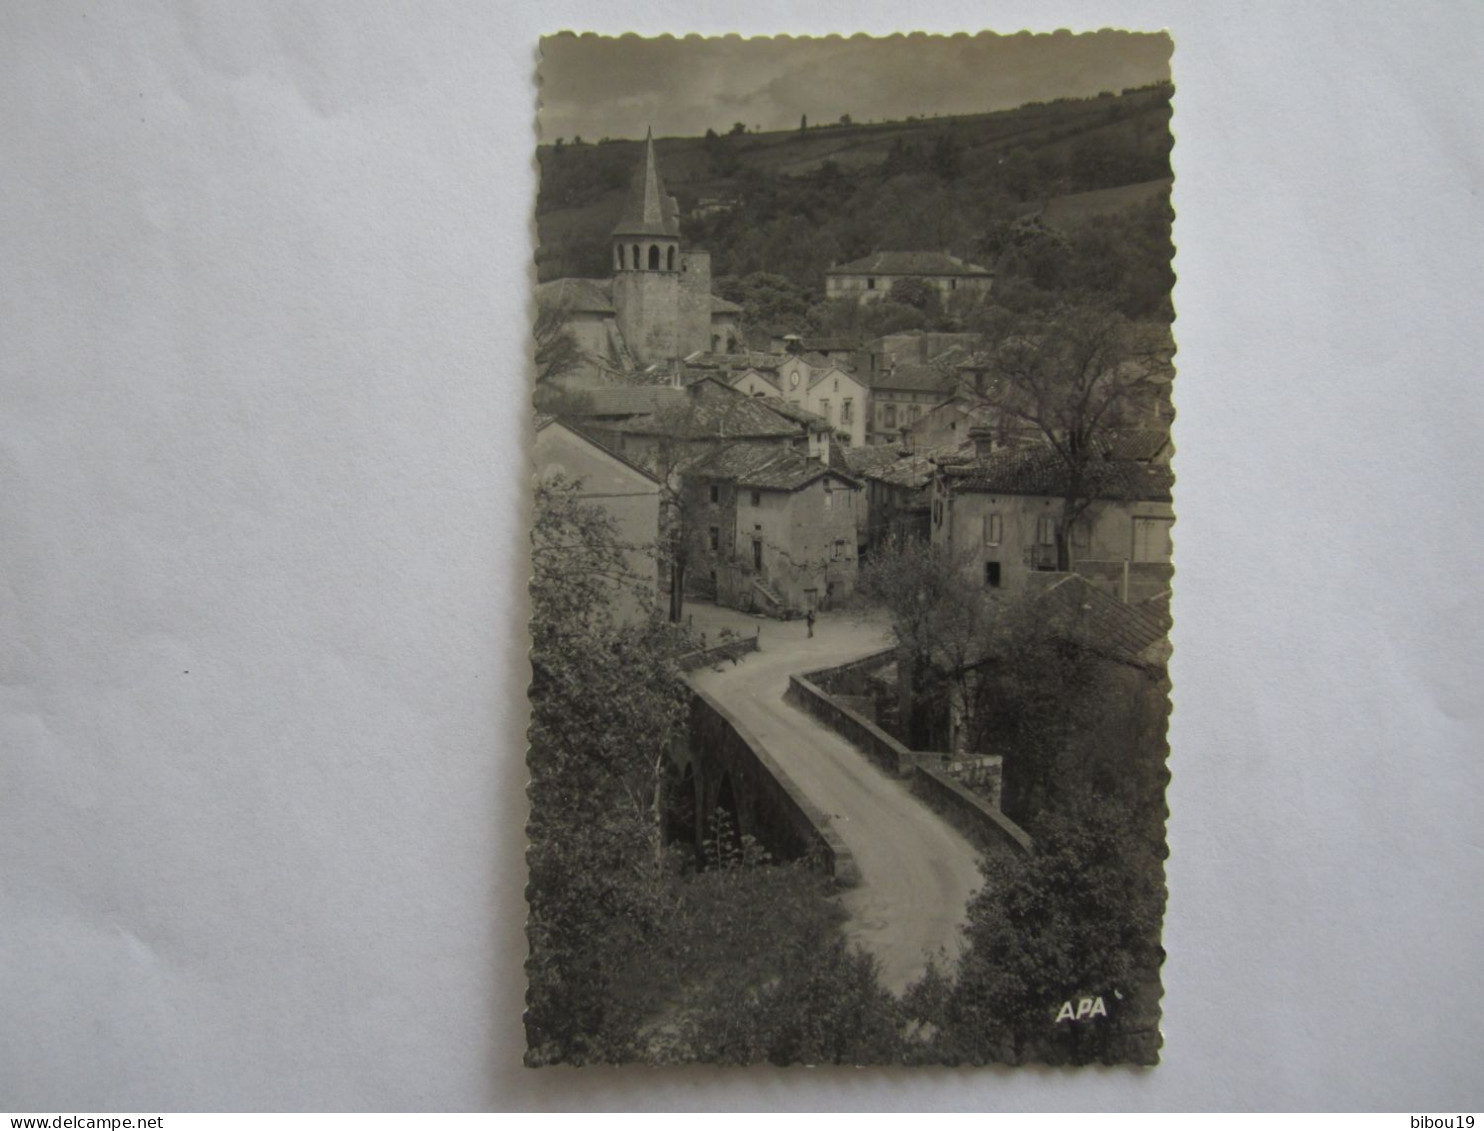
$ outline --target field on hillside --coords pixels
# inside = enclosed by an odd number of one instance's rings
[[[997,113],[877,123],[840,123],[767,133],[732,132],[725,122],[705,137],[661,138],[654,142],[662,176],[681,207],[682,236],[687,246],[711,252],[713,278],[778,275],[809,295],[822,296],[826,269],[878,250],[943,250],[995,269],[1005,249],[1005,225],[1032,214],[1050,227],[1071,229],[1093,218],[1144,205],[1167,192],[1170,178],[1170,86],[1159,85],[1094,98],[1033,104]],[[610,273],[610,238],[644,147],[640,141],[558,139],[538,150],[542,178],[537,210],[539,278],[604,277]]]

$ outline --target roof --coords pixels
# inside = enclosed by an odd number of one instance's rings
[[[666,385],[623,385],[582,391],[592,404],[588,416],[634,416],[651,414],[673,405],[684,405],[686,391]]]
[[[941,466],[942,473],[955,490],[1012,495],[1061,496],[1067,483],[1067,466],[1052,448],[1042,445],[1029,448],[1004,451]],[[1091,460],[1087,466],[1088,483],[1095,498],[1136,498],[1148,500],[1168,500],[1173,486],[1173,476],[1167,465],[1113,457],[1105,451],[1104,458]]]
[[[804,425],[764,403],[764,398],[750,397],[708,375],[681,389],[665,386],[639,386],[633,388],[654,389],[654,411],[634,414],[612,425],[614,431],[640,435],[663,435],[681,439],[802,437]]]
[[[793,449],[774,445],[736,443],[699,458],[682,468],[682,474],[715,479],[733,480],[739,487],[763,490],[796,491],[824,476],[833,476],[853,486],[860,485],[854,477]]]
[[[878,374],[870,381],[872,388],[913,391],[951,393],[956,386],[956,382],[951,375],[934,366],[900,363]]]
[[[832,432],[833,428],[824,417],[794,405],[777,396],[767,395],[758,399],[778,413],[804,425],[812,432]]]
[[[849,450],[847,454],[848,464],[855,473],[864,479],[912,489],[922,488],[930,482],[940,461],[962,456],[965,446],[940,446],[923,448],[904,453],[894,445],[873,445]]]
[[[969,276],[989,278],[993,273],[985,268],[965,262],[944,252],[922,251],[881,251],[855,261],[828,269],[825,275],[876,275]]]
[[[539,433],[552,424],[558,425],[570,433],[598,449],[605,455],[654,483],[660,484],[659,478],[650,471],[621,454],[594,435],[585,430],[578,421],[541,414],[537,414],[535,432]]]
[[[743,310],[743,306],[712,293],[711,298],[711,313],[716,314],[740,314]]]
[[[563,278],[539,284],[537,288],[537,303],[549,302],[575,313],[615,314],[615,309],[612,302],[611,280],[603,280],[580,278]]]
[[[858,348],[860,344],[859,338],[847,336],[832,336],[830,337],[805,337],[801,339],[801,345],[804,350],[821,352],[848,351]]]
[[[1111,659],[1141,666],[1163,663],[1166,639],[1172,623],[1169,615],[1157,606],[1126,604],[1078,574],[1071,574],[1048,587],[1037,599],[1052,617],[1076,624],[1086,635],[1091,646]]]
[[[614,236],[664,236],[678,238],[680,234],[678,207],[674,198],[668,195],[657,166],[651,130],[646,136],[643,158],[635,172],[620,218],[613,231]]]

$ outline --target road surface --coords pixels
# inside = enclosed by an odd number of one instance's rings
[[[854,855],[862,882],[844,894],[847,935],[867,948],[880,962],[882,984],[897,994],[923,973],[927,960],[941,949],[956,956],[967,900],[981,884],[977,851],[966,839],[910,793],[906,783],[885,773],[836,733],[783,700],[790,675],[848,662],[889,645],[889,635],[883,625],[823,614],[810,640],[804,622],[763,622],[760,652],[719,670],[694,672],[693,682],[731,710],[810,799],[830,817],[834,828]],[[699,628],[703,614],[723,625],[727,611],[698,606],[696,621]]]

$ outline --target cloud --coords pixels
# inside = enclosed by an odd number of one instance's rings
[[[1086,96],[1168,78],[1171,43],[1165,34],[1104,31],[1086,34],[864,37],[811,39],[673,38],[558,36],[542,41],[541,88],[543,136],[638,137],[652,124],[657,135],[694,136],[713,128],[723,131],[737,120],[766,129],[790,129],[804,113],[814,122],[834,121],[847,112],[857,120],[981,112],[1065,96]]]

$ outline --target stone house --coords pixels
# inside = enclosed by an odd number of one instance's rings
[[[750,396],[761,397],[777,397],[826,421],[845,445],[859,447],[866,443],[870,388],[845,367],[821,355],[786,355],[773,366],[751,366],[734,374],[731,385]]]
[[[1041,446],[979,455],[961,462],[939,464],[932,485],[931,540],[964,553],[966,570],[986,587],[1018,592],[1057,578],[1056,527],[1062,512],[1066,470],[1051,449]],[[1171,576],[1172,479],[1168,465],[1155,458],[1137,459],[1109,448],[1098,478],[1106,485],[1069,532],[1072,569],[1127,602],[1136,602],[1168,590]]]
[[[682,504],[685,515],[688,587],[691,593],[731,607],[780,615],[827,608],[854,592],[857,565],[856,520],[860,483],[854,476],[818,457],[773,445],[743,442],[730,444],[684,465],[680,472]]]
[[[945,252],[921,251],[881,251],[860,259],[828,269],[825,273],[826,299],[853,298],[858,302],[880,301],[889,295],[894,282],[907,279],[921,280],[934,287],[944,302],[960,294],[987,295],[992,285],[993,271],[964,261]]]
[[[909,429],[938,405],[953,395],[956,382],[951,374],[936,366],[905,363],[894,365],[870,378],[870,416],[867,435],[869,443],[901,443],[903,429]]]
[[[658,593],[659,569],[656,547],[660,533],[661,483],[654,475],[610,450],[569,423],[547,417],[537,419],[533,456],[538,477],[545,483],[560,478],[577,484],[578,498],[601,506],[613,520],[624,548],[628,578],[617,586],[612,607],[618,619],[635,620],[647,614],[650,600]]]

